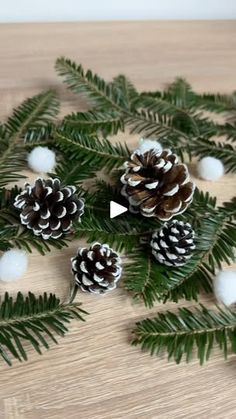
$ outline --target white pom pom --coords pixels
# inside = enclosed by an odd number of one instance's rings
[[[223,270],[218,273],[216,277],[214,285],[216,298],[221,302],[226,305],[228,306],[232,304],[232,303],[236,303],[236,271],[229,271]]]
[[[210,157],[205,157],[200,160],[198,164],[198,170],[199,176],[203,179],[213,181],[218,180],[224,173],[224,167],[222,163],[219,159],[212,157],[208,156]]]
[[[139,145],[138,149],[143,153],[152,149],[156,150],[161,152],[162,151],[162,147],[160,143],[158,141],[154,140],[141,138],[139,141]]]
[[[28,259],[27,255],[24,251],[16,249],[12,249],[4,253],[0,260],[0,280],[4,281],[5,282],[11,282],[15,281],[19,279],[24,275],[27,270],[28,264]]]
[[[53,170],[56,164],[56,162],[55,153],[47,147],[43,147],[40,146],[36,147],[29,153],[28,158],[28,164],[30,168],[34,171],[39,173],[44,172],[49,172]]]

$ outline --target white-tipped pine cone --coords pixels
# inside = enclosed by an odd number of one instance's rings
[[[192,256],[193,250],[195,249],[194,238],[195,234],[194,231],[189,223],[184,223],[183,221],[173,220],[172,221],[165,223],[163,227],[152,235],[151,243],[152,253],[159,262],[168,266],[181,266],[185,264]]]
[[[75,186],[70,186],[62,187],[59,178],[45,180],[38,178],[32,186],[26,182],[24,191],[19,194],[15,199],[14,206],[20,210],[21,223],[33,231],[34,235],[41,236],[45,240],[50,238],[57,239],[64,233],[69,231],[73,221],[79,221],[84,211],[84,201],[77,196]]]
[[[75,278],[76,284],[80,287],[82,291],[99,294],[103,294],[116,288],[118,280],[120,279],[122,270],[120,256],[106,244],[95,243],[89,248],[81,248],[75,257],[71,259],[72,265],[72,272]]]
[[[156,217],[161,220],[166,221],[179,214],[183,213],[192,201],[194,190],[194,185],[190,178],[187,166],[184,164],[178,164],[178,160],[177,156],[167,149],[160,151],[152,149],[143,153],[138,149],[131,155],[130,160],[125,163],[126,170],[121,179],[124,185],[121,193],[128,199],[130,211],[136,213],[141,212],[142,215],[148,217]]]

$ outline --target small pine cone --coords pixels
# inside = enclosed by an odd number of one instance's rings
[[[83,291],[99,294],[103,294],[116,288],[117,283],[121,276],[122,269],[120,265],[121,262],[118,254],[106,244],[94,243],[89,249],[85,248],[79,249],[77,256],[71,259],[72,265],[72,272],[74,275],[76,283]]]
[[[190,224],[181,221],[175,220],[170,221],[172,222],[165,223],[163,227],[157,232],[153,233],[151,241],[152,253],[159,262],[168,266],[181,266],[185,264],[187,260],[191,258],[192,252],[195,248],[194,239],[195,234]]]
[[[161,220],[166,221],[179,214],[183,213],[192,201],[194,190],[194,184],[190,179],[188,169],[185,164],[178,164],[178,157],[169,150],[158,150],[152,149],[143,153],[138,149],[131,155],[130,160],[125,163],[126,170],[121,179],[124,185],[121,192],[128,200],[130,205],[129,207],[130,211],[136,213],[141,212],[142,215],[148,217],[156,217]]]
[[[25,190],[18,195],[15,199],[14,206],[21,210],[20,218],[22,224],[27,226],[27,228],[32,229],[35,235],[40,236],[45,240],[50,238],[57,239],[64,233],[69,231],[74,220],[78,221],[83,213],[84,211],[84,201],[77,196],[75,186],[69,186],[62,188],[58,178],[44,180],[38,177],[33,186],[27,183],[25,185]]]

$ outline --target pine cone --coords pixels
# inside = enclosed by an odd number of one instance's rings
[[[138,149],[131,155],[130,160],[125,163],[126,170],[121,179],[124,185],[121,193],[128,199],[130,206],[130,211],[136,213],[141,212],[142,215],[148,217],[156,217],[161,220],[166,221],[179,214],[183,213],[192,201],[194,190],[194,184],[190,179],[188,169],[185,164],[178,164],[178,157],[169,150],[156,150],[152,149],[143,153]]]
[[[151,241],[152,253],[159,262],[168,266],[183,266],[192,255],[192,251],[195,249],[194,238],[195,234],[190,224],[182,221],[172,220],[171,222],[165,223],[163,227],[157,232],[153,233]]]
[[[122,269],[120,265],[120,259],[118,254],[106,244],[94,243],[89,249],[85,248],[81,248],[78,252],[77,256],[71,259],[72,263],[72,272],[74,275],[77,285],[84,291],[99,294],[103,294],[116,288],[117,283],[121,276]]]
[[[27,226],[27,228],[32,229],[35,235],[40,236],[45,240],[51,238],[57,239],[65,232],[69,231],[73,220],[79,220],[84,211],[84,201],[76,196],[76,186],[69,186],[61,188],[60,180],[58,178],[45,180],[38,178],[33,186],[27,183],[25,185],[25,190],[18,195],[15,199],[14,206],[21,210],[20,219],[21,217],[21,223]]]

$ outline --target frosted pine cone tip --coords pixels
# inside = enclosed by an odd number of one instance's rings
[[[169,266],[181,266],[185,264],[192,256],[195,246],[194,240],[195,234],[190,223],[186,223],[182,221],[172,220],[171,222],[166,222],[160,230],[153,233],[150,245],[151,245],[152,251],[153,256],[162,264]]]
[[[131,156],[129,161],[125,162],[125,172],[121,178],[121,181],[124,185],[121,193],[129,200],[129,208],[131,212],[137,213],[141,212],[142,215],[148,217],[156,217],[161,220],[166,221],[179,214],[183,213],[192,201],[195,186],[190,178],[187,166],[184,164],[179,164],[177,156],[167,149],[163,150],[156,150],[152,149],[143,153],[138,148]]]
[[[74,276],[76,284],[79,286],[82,291],[98,294],[103,294],[116,288],[122,272],[120,256],[111,248],[106,244],[95,243],[89,248],[83,248],[79,249],[77,255],[71,259],[72,267],[72,272]]]
[[[54,178],[45,179],[37,178],[33,186],[26,182],[25,188],[15,199],[14,206],[21,211],[20,215],[21,223],[33,231],[34,235],[41,236],[46,240],[50,238],[57,239],[64,233],[68,232],[70,229],[73,221],[79,221],[84,211],[84,203],[83,199],[79,198],[76,193],[76,186],[71,186],[61,187],[60,179]]]

